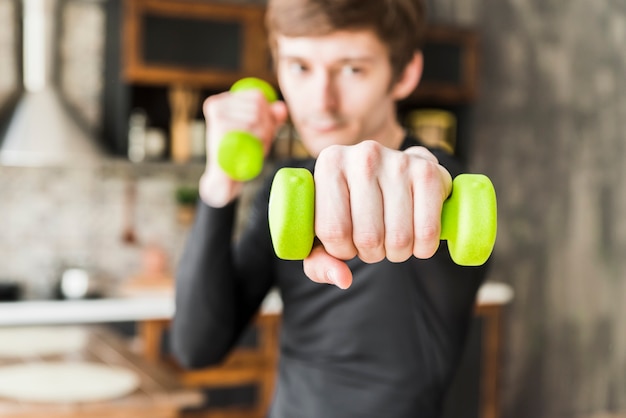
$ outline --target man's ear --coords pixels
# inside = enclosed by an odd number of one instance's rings
[[[412,93],[417,86],[421,78],[423,70],[423,55],[421,51],[416,51],[410,62],[409,62],[400,76],[393,86],[392,91],[392,95],[395,100],[402,100]]]

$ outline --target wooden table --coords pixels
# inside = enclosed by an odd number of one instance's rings
[[[4,418],[127,418],[177,418],[182,408],[201,405],[204,401],[203,395],[195,390],[184,388],[176,376],[162,367],[148,362],[131,351],[124,340],[107,328],[95,326],[83,327],[87,332],[87,342],[81,351],[60,355],[31,359],[0,359],[0,365],[16,364],[28,361],[48,361],[87,362],[127,368],[137,373],[140,380],[140,387],[132,393],[124,397],[104,402],[59,404],[53,403],[26,403],[0,398],[0,416]]]

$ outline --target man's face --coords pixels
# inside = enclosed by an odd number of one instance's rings
[[[347,32],[343,31],[317,37],[277,37],[278,77],[282,92],[289,108],[291,118],[305,146],[314,157],[323,149],[332,144],[351,145],[370,138],[383,142],[393,133],[396,125],[394,99],[391,87],[392,70],[386,47],[370,30]]]

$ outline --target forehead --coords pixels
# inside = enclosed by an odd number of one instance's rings
[[[326,61],[333,62],[337,61],[354,60],[384,61],[388,58],[387,48],[371,30],[362,30],[360,31],[339,31],[320,36],[307,36],[289,37],[281,35],[276,36],[276,51],[278,60],[288,58],[318,61]]]

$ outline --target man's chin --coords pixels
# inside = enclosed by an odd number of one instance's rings
[[[311,154],[316,156],[325,148],[332,145],[349,145],[353,144],[352,135],[350,135],[344,131],[335,131],[330,132],[312,131],[308,131],[305,135],[301,135],[301,139]]]

